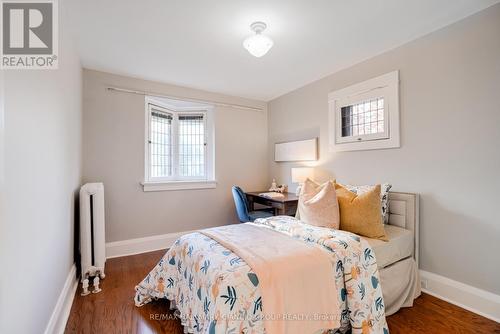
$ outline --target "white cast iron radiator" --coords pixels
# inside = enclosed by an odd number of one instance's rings
[[[104,279],[105,275],[104,271],[105,259],[105,230],[104,191],[104,187],[102,183],[87,183],[80,188],[80,242],[81,264],[81,278],[83,291],[82,295],[89,295],[89,278],[94,277],[93,282],[94,287],[93,294],[102,290],[99,287],[99,278]]]

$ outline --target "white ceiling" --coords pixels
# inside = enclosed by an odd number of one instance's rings
[[[70,2],[70,13],[83,66],[89,68],[174,84],[267,101],[327,75],[393,48],[481,10],[499,1],[497,0],[313,0],[218,0],[214,1],[198,0],[107,0],[76,0]],[[274,40],[274,47],[262,58],[254,58],[242,46],[243,39],[251,34],[249,24],[260,19],[268,24],[267,34]]]

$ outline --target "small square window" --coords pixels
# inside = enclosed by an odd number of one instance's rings
[[[330,146],[338,151],[358,150],[380,148],[399,147],[399,72],[395,71],[340,90],[329,94],[330,116]]]
[[[341,117],[342,138],[346,138],[360,135],[371,134],[384,133],[384,126],[378,127],[379,116],[383,125],[383,119],[384,109],[378,109],[379,100],[383,106],[383,98],[369,100],[368,102],[364,101],[354,104],[342,107],[341,110],[342,119]],[[363,110],[362,115],[354,114],[354,112],[359,110]]]

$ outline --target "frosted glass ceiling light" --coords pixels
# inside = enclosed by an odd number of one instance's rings
[[[273,41],[267,36],[261,33],[266,29],[267,25],[263,22],[255,22],[250,25],[250,27],[255,33],[255,35],[249,37],[244,40],[243,44],[244,48],[248,50],[249,53],[256,57],[261,57],[265,55],[270,49],[273,45]]]

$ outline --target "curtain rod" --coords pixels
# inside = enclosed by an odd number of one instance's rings
[[[254,107],[243,105],[227,103],[219,102],[215,101],[198,99],[194,98],[188,98],[173,96],[162,94],[154,93],[145,91],[141,91],[128,89],[110,86],[108,86],[105,90],[127,93],[140,95],[157,97],[166,98],[179,101],[185,101],[201,103],[207,103],[219,106],[250,110],[259,111],[265,110],[261,107]]]

